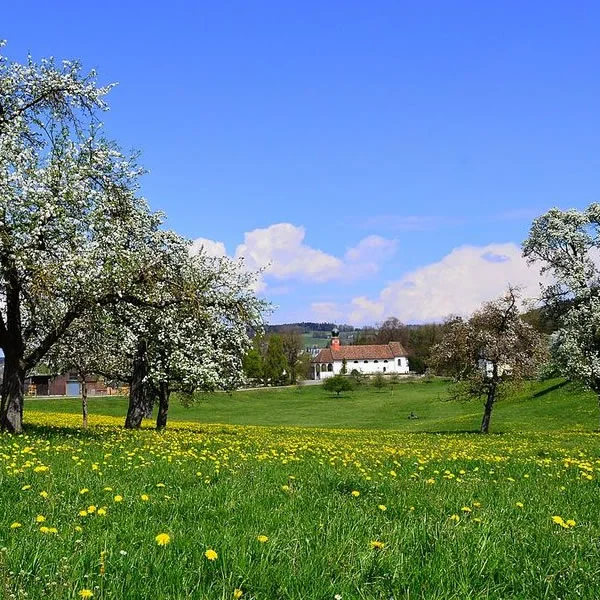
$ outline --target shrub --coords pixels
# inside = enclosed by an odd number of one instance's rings
[[[336,375],[325,380],[323,384],[323,390],[330,392],[335,392],[339,398],[340,392],[350,391],[354,388],[353,383],[351,379],[340,375]]]

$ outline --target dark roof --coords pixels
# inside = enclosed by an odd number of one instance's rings
[[[409,355],[399,342],[390,342],[389,344],[379,345],[367,345],[341,346],[336,349],[329,348],[321,350],[317,356],[311,362],[328,363],[345,359],[347,360],[388,359],[393,359],[399,357],[405,357]]]

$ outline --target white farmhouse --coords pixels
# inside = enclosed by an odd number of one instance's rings
[[[324,379],[341,373],[345,361],[347,375],[356,370],[363,374],[374,374],[378,373],[393,374],[409,374],[408,355],[402,344],[396,342],[380,345],[369,345],[341,346],[338,329],[333,329],[330,348],[322,349],[311,362],[313,379]]]

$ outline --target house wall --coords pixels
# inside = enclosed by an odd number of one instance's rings
[[[352,370],[358,370],[361,374],[369,375],[378,373],[395,374],[409,374],[408,357],[399,357],[394,359],[361,360],[355,361],[351,360],[347,361],[346,366],[347,374],[351,374]],[[321,365],[317,364],[313,366],[314,379],[326,379],[335,375],[341,374],[343,366],[343,361],[333,361],[333,369],[329,372],[327,362],[325,371],[320,370]]]

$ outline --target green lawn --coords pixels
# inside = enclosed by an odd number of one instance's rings
[[[339,428],[379,429],[420,432],[467,431],[478,430],[483,406],[477,401],[465,403],[446,401],[448,384],[438,380],[430,383],[419,381],[407,381],[380,391],[367,386],[338,397],[323,391],[320,386],[304,386],[292,388],[273,388],[235,392],[231,394],[217,393],[198,396],[198,403],[187,409],[174,397],[170,410],[170,420],[247,425],[264,425]],[[594,430],[598,423],[596,402],[593,394],[580,390],[560,380],[552,380],[541,383],[536,382],[526,385],[517,395],[497,403],[492,419],[492,431],[500,432],[534,430]],[[74,413],[79,412],[79,399],[45,399],[31,398],[26,400],[26,410]],[[126,398],[110,397],[89,398],[90,415],[125,416],[127,402]],[[408,415],[412,412],[418,416],[418,420],[409,420]]]
[[[339,399],[314,386],[206,395],[190,410],[173,402],[170,428],[163,432],[123,430],[126,398],[91,399],[91,428],[81,431],[78,400],[27,400],[25,435],[0,435],[0,598],[14,600],[189,600],[335,600],[414,600],[597,599],[600,586],[599,550],[600,438],[594,432],[597,416],[594,397],[558,380],[533,384],[497,406],[491,429],[500,435],[476,436],[482,405],[445,402],[447,383],[403,383],[380,393],[367,387]],[[420,418],[408,421],[411,410]]]

